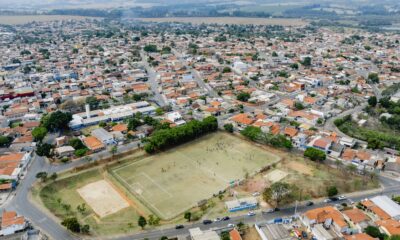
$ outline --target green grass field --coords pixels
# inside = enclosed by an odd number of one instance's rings
[[[170,219],[197,205],[199,201],[207,199],[228,187],[231,181],[242,179],[246,176],[254,174],[262,168],[280,160],[279,157],[255,145],[227,133],[220,132],[207,135],[190,143],[179,146],[166,152],[148,157],[142,160],[113,167],[109,170],[111,176],[115,177],[126,189],[158,216],[164,219]]]

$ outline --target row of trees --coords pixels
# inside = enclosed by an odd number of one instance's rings
[[[289,150],[293,148],[292,142],[285,136],[281,134],[274,135],[270,133],[266,133],[262,132],[260,128],[252,126],[248,126],[243,130],[241,132],[242,135],[251,140],[259,142],[270,145],[274,147],[283,148],[289,149]]]
[[[182,126],[173,128],[164,129],[156,130],[150,137],[146,139],[146,143],[144,147],[145,151],[149,153],[153,153],[156,151],[162,150],[167,148],[173,146],[192,140],[199,137],[203,135],[217,130],[218,128],[218,122],[216,118],[212,116],[205,118],[201,121],[193,120]]]

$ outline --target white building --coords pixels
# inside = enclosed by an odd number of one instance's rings
[[[220,238],[218,234],[215,231],[209,230],[202,231],[200,228],[191,228],[193,229],[189,229],[189,232],[191,240],[220,240]]]
[[[27,222],[23,216],[17,216],[16,212],[12,211],[8,212],[3,210],[1,222],[0,236],[3,236],[10,235],[23,230],[27,227]]]

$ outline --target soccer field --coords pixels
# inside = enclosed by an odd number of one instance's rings
[[[110,173],[131,193],[157,215],[163,219],[170,219],[197,205],[199,201],[209,198],[228,187],[232,181],[243,179],[247,174],[251,175],[264,167],[280,160],[279,157],[263,149],[230,134],[220,132],[207,135],[201,138],[163,153],[151,156],[139,161],[125,164],[110,169]]]

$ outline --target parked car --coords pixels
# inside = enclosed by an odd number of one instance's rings
[[[303,231],[302,232],[301,234],[303,239],[307,239],[308,237],[308,236],[307,232]]]
[[[329,199],[333,202],[337,201],[340,199],[337,197],[330,197]]]
[[[250,216],[255,216],[256,215],[253,211],[249,211],[247,215]]]
[[[271,209],[263,210],[262,213],[264,214],[273,213],[274,211],[274,210],[272,207]]]
[[[214,222],[218,222],[222,220],[221,218],[218,218],[214,219]]]
[[[175,229],[183,229],[184,227],[184,225],[177,225],[176,224]]]
[[[236,225],[231,223],[226,226],[229,228],[234,228],[235,226]]]
[[[280,208],[274,208],[274,210],[275,212],[280,211]]]
[[[328,198],[324,200],[324,203],[328,203],[332,201],[330,198]]]
[[[306,203],[306,206],[311,206],[315,204],[311,201],[310,201]]]
[[[348,198],[346,197],[342,195],[337,198],[340,200],[344,200]]]
[[[260,193],[259,192],[255,192],[251,195],[254,197],[260,196]]]
[[[353,205],[355,202],[351,199],[347,199],[350,204]]]
[[[210,224],[212,224],[212,221],[210,220],[203,220],[203,224],[205,225]]]

